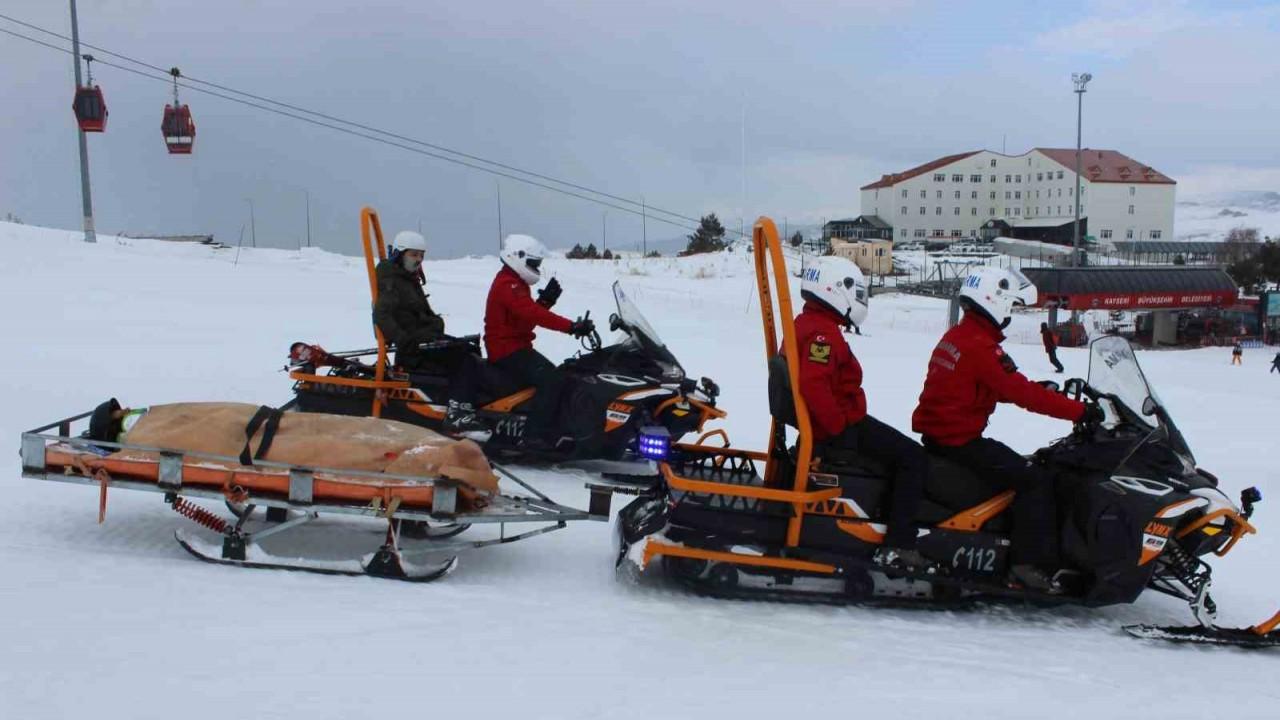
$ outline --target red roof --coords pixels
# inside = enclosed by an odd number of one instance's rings
[[[1144,165],[1117,151],[1085,148],[1081,150],[1080,177],[1099,183],[1156,184],[1175,184],[1174,180],[1151,167]],[[1073,172],[1075,168],[1075,149],[1036,148],[1036,150]]]
[[[863,186],[862,190],[891,187],[895,184],[926,173],[974,155],[981,151],[972,151],[946,156],[899,173],[883,175],[879,180]]]

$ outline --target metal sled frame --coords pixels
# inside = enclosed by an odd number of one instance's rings
[[[23,478],[97,486],[100,490],[99,522],[103,522],[108,488],[147,491],[162,494],[177,512],[222,535],[222,549],[217,556],[200,549],[199,544],[178,531],[178,540],[185,549],[206,560],[250,567],[267,567],[341,574],[364,574],[408,580],[431,580],[453,569],[457,552],[513,542],[561,529],[570,521],[606,518],[559,504],[504,469],[497,470],[530,492],[530,496],[496,495],[488,498],[485,507],[460,513],[458,503],[459,482],[445,477],[430,478],[321,467],[309,467],[259,460],[252,466],[239,466],[239,459],[227,456],[118,443],[85,440],[73,435],[73,426],[93,414],[87,411],[22,433],[20,453]],[[383,519],[388,523],[386,540],[375,552],[355,564],[273,559],[256,541],[297,528],[327,513]],[[392,489],[366,503],[315,498],[316,474],[374,481],[404,481],[411,488],[432,488],[431,506],[405,505]],[[47,450],[60,446],[89,452],[89,447],[157,453],[154,473],[108,473],[104,468],[90,474],[47,460]],[[473,541],[436,539],[421,548],[403,549],[400,543],[400,524],[403,520],[457,525],[498,524],[499,537]],[[288,473],[287,493],[253,493],[240,486],[224,487],[183,484],[184,471],[212,462],[235,477],[256,473],[279,476],[282,469]],[[255,532],[245,531],[248,510],[236,521],[226,521],[205,509],[185,502],[189,497],[268,508],[269,517],[286,517],[289,510],[299,515]],[[506,524],[542,523],[541,527],[507,535]],[[445,560],[420,563],[419,558],[441,558]]]

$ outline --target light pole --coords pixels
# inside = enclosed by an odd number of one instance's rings
[[[310,202],[310,196],[309,189],[305,191],[306,205],[306,243],[308,248],[312,246],[311,227]]]
[[[256,248],[256,226],[253,200],[250,198],[246,198],[246,202],[248,203],[250,211],[251,246]]]
[[[96,235],[92,207],[86,134],[77,124],[82,199],[84,242],[96,243]],[[80,63],[81,59],[78,26],[76,0],[70,0],[71,31],[72,31],[74,76],[77,92],[81,85],[81,72]]]
[[[1092,79],[1092,75],[1088,73],[1073,73],[1072,79],[1078,102],[1077,125],[1077,139],[1075,161],[1075,186],[1072,266],[1078,266],[1080,262],[1080,244],[1081,240],[1080,225],[1080,215],[1082,182],[1080,177],[1081,161],[1082,119],[1082,101],[1087,85]]]

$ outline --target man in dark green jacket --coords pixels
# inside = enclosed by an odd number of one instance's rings
[[[378,296],[373,315],[375,324],[382,332],[384,340],[396,346],[396,364],[409,371],[438,372],[443,369],[450,377],[450,397],[445,424],[447,430],[458,433],[479,431],[484,428],[476,421],[474,405],[476,392],[476,360],[466,347],[447,347],[424,352],[422,344],[446,340],[444,319],[434,312],[424,291],[425,277],[421,269],[427,243],[421,234],[404,230],[396,235],[390,255],[376,267]]]

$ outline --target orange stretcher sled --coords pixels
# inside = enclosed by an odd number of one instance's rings
[[[334,574],[368,575],[418,581],[436,579],[454,569],[459,551],[515,541],[563,528],[568,521],[606,518],[559,504],[499,466],[495,469],[529,494],[488,493],[475,489],[465,468],[445,468],[435,477],[390,474],[340,468],[314,467],[258,460],[247,466],[237,457],[87,439],[73,432],[93,414],[87,412],[22,433],[20,453],[23,477],[99,487],[99,522],[104,521],[109,488],[160,492],[175,511],[221,536],[221,546],[178,529],[175,534],[180,545],[206,561],[242,566],[303,570]],[[325,513],[371,518],[386,522],[386,534],[377,550],[353,560],[308,561],[304,558],[282,557],[258,545],[259,541],[306,524]],[[481,524],[497,528],[496,537],[467,541],[451,539],[465,529]],[[237,517],[229,520],[189,501],[190,497],[224,502]],[[258,529],[249,529],[254,508],[265,508],[268,522]],[[507,524],[539,524],[536,528],[508,535]]]

